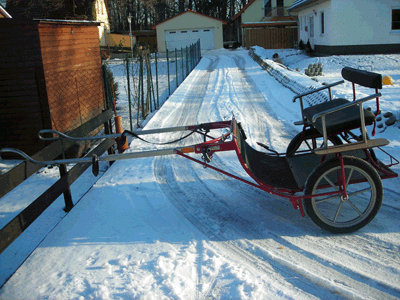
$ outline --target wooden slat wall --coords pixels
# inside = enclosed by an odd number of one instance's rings
[[[17,20],[9,19],[0,19],[0,129],[1,133],[0,144],[0,148],[7,147],[13,147],[18,148],[30,154],[35,153],[46,145],[38,139],[37,134],[38,130],[46,128],[51,125],[48,115],[49,111],[47,103],[46,94],[41,91],[39,85],[43,83],[43,75],[42,58],[40,48],[38,27],[36,23],[27,21],[21,22]]]
[[[0,24],[0,126],[1,133],[0,148],[7,147],[17,148],[31,155],[37,152],[46,145],[38,139],[37,132],[42,129],[54,129],[65,132],[75,128],[101,113],[104,106],[104,101],[98,31],[97,23],[78,23],[19,20],[15,19],[1,19]]]
[[[297,39],[297,28],[292,28],[274,27],[267,26],[263,27],[251,28],[246,28],[245,41],[245,47],[249,48],[253,46],[258,46],[262,47],[266,49],[282,49],[293,48]]]
[[[46,87],[52,119],[52,128],[63,132],[72,130],[88,120],[101,113],[104,107],[103,90],[101,72],[101,62],[97,26],[82,26],[71,24],[53,24],[40,23],[39,28],[42,58],[46,81]]]

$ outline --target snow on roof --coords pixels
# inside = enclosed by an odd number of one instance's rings
[[[296,0],[293,4],[289,9],[289,11],[294,10],[307,4],[309,4],[313,2],[315,2],[315,0]]]
[[[58,24],[66,23],[73,24],[90,25],[98,25],[103,22],[96,21],[82,20],[71,20],[53,19],[33,19],[33,21],[43,23],[60,23]]]

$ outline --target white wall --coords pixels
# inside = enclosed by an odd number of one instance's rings
[[[108,41],[107,42],[107,37],[110,32],[110,25],[108,17],[108,14],[104,0],[97,0],[95,6],[96,4],[96,21],[102,22],[100,26],[98,26],[99,34],[100,46],[106,46]]]
[[[330,45],[331,40],[330,35],[330,24],[332,24],[332,13],[331,2],[329,1],[321,4],[315,5],[309,8],[307,8],[301,11],[298,16],[299,22],[299,40],[302,40],[305,45],[309,40],[313,47],[314,44],[321,45]],[[314,37],[311,38],[310,17],[313,17],[314,23]],[[324,34],[321,33],[321,12],[325,13],[324,14]],[[308,27],[306,32],[305,27]]]
[[[242,14],[241,19],[242,17],[242,24],[248,22],[259,22],[264,16],[264,0],[256,0],[253,4],[248,7]]]
[[[333,46],[367,45],[378,44],[396,44],[400,43],[400,32],[391,31],[392,7],[400,7],[400,0],[353,0],[349,1],[337,0],[332,0],[302,10],[298,13],[299,21],[299,37],[305,44],[309,40],[312,45]],[[309,38],[310,30],[309,18],[312,14],[314,17],[314,38]],[[321,34],[321,11],[324,11],[325,25],[325,34]],[[306,17],[306,24],[308,27],[308,33],[304,29],[304,17]]]
[[[170,30],[199,29],[214,28],[215,49],[223,48],[223,25],[222,21],[211,18],[192,12],[186,12],[178,16],[162,23],[156,26],[158,48],[158,52],[166,52],[165,43],[165,31]]]

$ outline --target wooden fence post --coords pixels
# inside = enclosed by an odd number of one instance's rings
[[[73,208],[74,204],[73,205],[71,190],[69,185],[68,183],[68,188],[63,192],[65,204],[64,212],[68,212]],[[59,166],[60,178],[64,176],[68,176],[67,173],[67,167],[64,163]]]

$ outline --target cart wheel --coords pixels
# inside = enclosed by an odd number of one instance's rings
[[[308,148],[309,150],[313,150],[314,148],[312,143],[309,143],[313,140],[317,141],[316,142],[316,148],[319,148],[323,146],[323,135],[316,131],[312,129],[308,129],[304,131],[304,136],[302,139],[302,132],[298,133],[291,141],[287,147],[286,156],[291,156],[301,147],[299,146],[304,146]],[[333,135],[328,138],[328,140],[334,145],[339,145],[343,144],[342,140],[337,135]]]
[[[376,215],[382,203],[383,193],[383,188],[381,180],[376,170],[369,164],[363,160],[355,157],[343,157],[347,187],[348,200],[344,199],[342,194],[330,196],[313,197],[304,199],[304,204],[306,212],[316,225],[328,231],[335,233],[346,233],[353,232],[367,225]],[[340,160],[336,157],[325,162],[318,166],[310,175],[307,181],[305,191],[305,195],[310,195],[338,191],[338,177],[341,172],[340,164]]]

